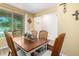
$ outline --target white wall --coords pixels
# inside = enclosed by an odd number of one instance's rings
[[[57,6],[58,20],[58,33],[60,33],[65,32],[66,34],[63,45],[61,52],[62,53],[69,56],[79,56],[79,20],[76,20],[74,15],[73,17],[72,14],[74,14],[77,9],[79,13],[79,3],[67,3],[67,7],[66,5],[67,9],[67,11],[65,14],[63,11],[63,6],[59,6],[59,3]],[[78,17],[79,17],[79,16],[78,15]]]
[[[42,16],[38,16],[40,17],[35,17],[34,20],[34,27],[36,31],[37,29],[38,33],[42,28]]]
[[[34,22],[35,20],[35,25],[34,23],[35,27],[34,25],[35,29],[36,30],[39,32],[40,30],[44,30],[48,31],[48,39],[52,40],[53,39],[56,37],[57,33],[57,18],[56,13],[48,13],[50,14],[46,14],[41,16],[35,17]]]

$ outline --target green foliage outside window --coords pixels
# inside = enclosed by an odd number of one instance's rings
[[[4,36],[4,31],[12,32],[13,31],[17,30],[22,32],[23,30],[23,16],[18,14],[13,13],[7,11],[0,9],[0,38]],[[12,15],[12,13],[13,14],[13,18]]]

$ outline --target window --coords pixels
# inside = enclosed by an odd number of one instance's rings
[[[21,36],[23,33],[23,16],[16,14],[14,14],[13,19],[13,26],[14,36]]]
[[[0,10],[0,48],[1,48],[5,46],[6,46],[5,40],[4,37],[4,31],[6,31],[12,33],[13,31],[14,36],[16,33],[16,36],[22,35],[23,31],[23,16],[18,14],[14,13],[1,9]]]
[[[11,32],[12,30],[12,18],[11,13],[9,13],[3,10],[0,10],[0,38],[4,36],[3,33],[5,31]]]

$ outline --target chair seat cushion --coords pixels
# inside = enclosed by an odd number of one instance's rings
[[[23,52],[25,51],[20,50],[18,52],[17,50],[17,55],[20,56],[25,56],[27,55]]]
[[[43,56],[51,56],[51,52],[52,51],[48,50],[43,54],[41,55]]]

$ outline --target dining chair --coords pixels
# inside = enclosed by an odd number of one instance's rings
[[[49,55],[54,56],[59,56],[61,51],[62,46],[64,41],[65,33],[63,33],[59,34],[59,35],[56,39],[54,43],[54,46],[52,47],[52,51],[48,50],[41,56],[51,56]]]
[[[8,56],[11,56],[9,55],[14,56],[18,56],[19,54],[19,56],[23,55],[24,57],[25,54],[22,50],[16,51],[15,45],[14,44],[13,39],[9,33],[8,32],[4,32],[5,37],[9,48],[9,51]]]
[[[14,30],[12,33],[13,37],[18,37],[22,36],[22,32],[19,30]]]
[[[44,30],[41,30],[39,33],[39,39],[47,39],[48,35],[48,32]]]
[[[32,35],[35,37],[33,38],[37,38],[37,31],[33,30],[32,31]]]

